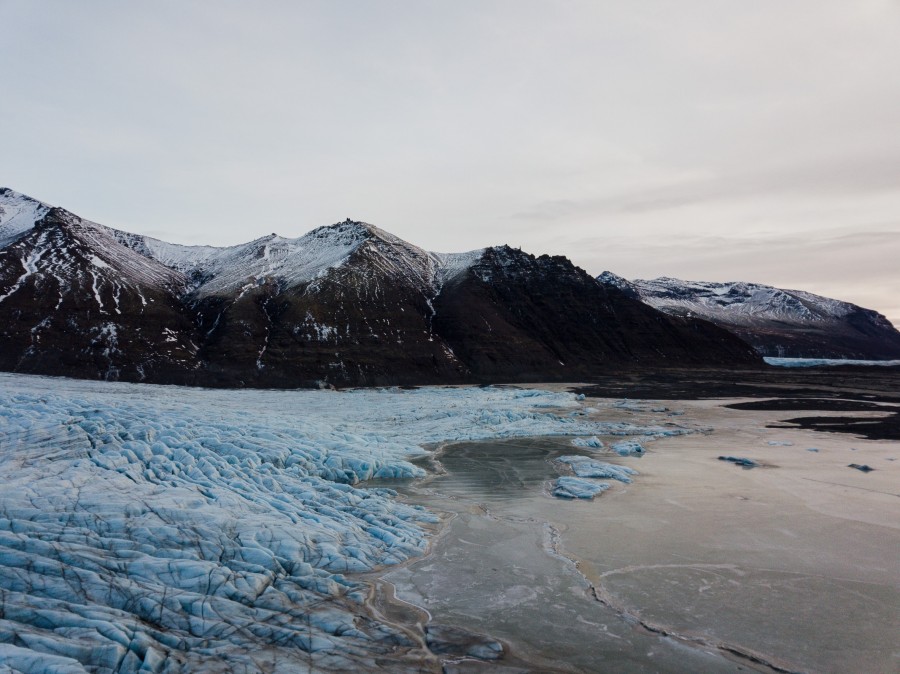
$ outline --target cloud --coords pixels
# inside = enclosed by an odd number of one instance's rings
[[[839,156],[787,166],[772,166],[752,171],[724,173],[715,177],[603,195],[541,201],[512,215],[512,219],[548,221],[627,214],[658,213],[693,205],[746,200],[761,197],[786,197],[855,196],[881,192],[900,193],[900,144],[895,151],[855,157]]]

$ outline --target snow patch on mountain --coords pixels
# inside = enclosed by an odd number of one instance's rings
[[[735,325],[745,324],[752,325],[760,319],[799,324],[833,321],[843,319],[860,308],[853,304],[803,291],[783,289],[756,283],[687,281],[668,277],[662,277],[650,280],[639,279],[629,282],[606,271],[597,279],[601,282],[634,291],[646,303],[669,314],[700,317],[714,320],[727,317],[728,322]]]
[[[270,280],[285,288],[298,287],[321,279],[331,270],[344,266],[354,253],[366,254],[368,265],[390,277],[407,279],[430,300],[439,293],[442,286],[472,267],[484,255],[485,249],[456,254],[430,253],[370,224],[348,220],[332,225],[317,228],[298,238],[286,238],[273,234],[242,244],[226,247],[180,245],[107,227],[71,215],[87,242],[97,246],[91,260],[98,266],[111,263],[102,252],[107,250],[121,258],[123,246],[143,258],[151,260],[190,279],[192,286],[187,286],[198,298],[213,295],[234,295]],[[51,206],[8,189],[0,189],[0,247],[4,247],[29,232],[51,210]],[[137,277],[152,284],[173,281],[172,277],[161,279],[158,273],[147,279],[147,264],[126,253],[126,258],[117,268],[137,268]]]
[[[130,244],[134,249],[190,276],[197,281],[196,293],[198,297],[233,294],[249,282],[255,284],[271,279],[286,288],[296,287],[322,279],[330,270],[344,266],[352,255],[358,251],[366,255],[371,269],[381,271],[390,278],[406,278],[426,296],[430,297],[437,293],[444,282],[460,274],[477,261],[483,251],[455,254],[432,254],[370,224],[347,220],[336,224],[317,228],[298,238],[285,238],[273,234],[245,244],[224,248],[205,246],[180,246],[145,237],[132,240]]]
[[[483,256],[486,250],[482,248],[462,253],[455,253],[451,254],[443,253],[432,253],[438,264],[437,273],[438,284],[442,286],[458,278],[464,274],[476,264]]]
[[[647,304],[671,314],[696,316],[704,318],[715,319],[727,313],[729,322],[736,324],[744,323],[751,324],[761,318],[792,323],[802,323],[828,321],[845,317],[856,309],[856,305],[802,291],[785,290],[761,284],[742,282],[715,282],[687,281],[666,277],[650,280],[635,280],[629,284]]]
[[[706,319],[732,332],[751,344],[761,355],[776,357],[878,359],[896,358],[900,351],[900,334],[882,314],[847,302],[797,290],[783,289],[756,283],[686,281],[669,277],[628,281],[608,271],[597,277],[598,282],[609,287],[615,287],[653,307],[670,315]]]
[[[8,188],[0,188],[0,248],[4,247],[33,228],[35,222],[40,219],[50,210],[51,206]]]

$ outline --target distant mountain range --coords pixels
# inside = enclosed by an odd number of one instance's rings
[[[900,359],[900,332],[880,313],[849,303],[796,290],[786,290],[760,284],[740,282],[719,283],[686,281],[670,278],[628,281],[610,272],[605,272],[598,277],[599,282],[672,316],[702,318],[730,331],[750,344],[762,355],[777,357],[865,359]]]
[[[757,366],[760,357],[744,342],[703,319],[668,316],[615,288],[605,286],[563,257],[535,256],[504,245],[458,254],[432,254],[372,225],[350,220],[316,229],[294,240],[272,235],[233,247],[181,246],[106,227],[8,189],[0,189],[0,370],[79,377],[214,386],[289,387],[319,385],[372,385],[555,380],[574,380],[617,369],[694,365]]]

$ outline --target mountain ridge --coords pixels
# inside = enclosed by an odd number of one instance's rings
[[[799,290],[783,289],[763,284],[740,281],[722,282],[688,281],[667,277],[629,281],[609,271],[597,276],[599,283],[616,287],[648,305],[673,316],[693,316],[703,318],[731,331],[752,345],[764,356],[812,358],[829,358],[889,360],[900,357],[900,333],[886,317],[875,311],[847,302]]]
[[[8,236],[0,251],[0,369],[81,377],[216,386],[291,387],[321,384],[368,385],[555,380],[589,377],[594,372],[678,364],[756,366],[761,362],[745,343],[706,321],[668,317],[602,284],[562,256],[534,255],[503,245],[454,254],[430,253],[376,226],[347,219],[292,239],[271,235],[230,247],[182,246],[104,226],[6,189],[0,193],[0,226]]]

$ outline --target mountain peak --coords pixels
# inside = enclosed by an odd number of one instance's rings
[[[757,283],[738,281],[722,282],[686,281],[669,277],[661,277],[650,280],[634,280],[630,285],[637,297],[647,304],[670,315],[703,318],[730,330],[750,343],[763,355],[774,356],[824,358],[896,358],[900,353],[900,334],[882,314],[850,303],[801,291],[784,289]],[[615,280],[603,274],[597,280],[608,285],[616,285]]]
[[[0,189],[0,247],[4,246],[22,235],[33,227],[35,222],[41,218],[50,210],[50,206],[29,196],[4,187]]]
[[[609,287],[616,288],[627,296],[633,299],[641,299],[641,298],[633,283],[622,277],[610,271],[605,271],[595,278],[600,284]]]
[[[607,270],[601,273],[596,279],[605,285],[613,285],[617,287],[624,287],[632,285],[627,279]]]

